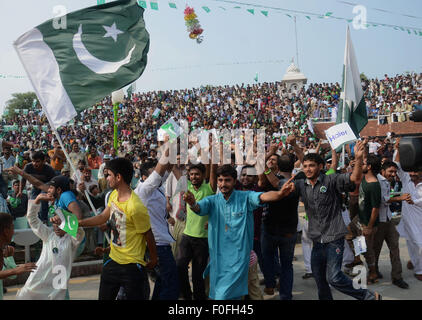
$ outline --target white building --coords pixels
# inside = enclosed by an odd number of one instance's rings
[[[287,92],[292,91],[290,92],[295,92],[299,90],[307,83],[307,79],[305,75],[301,73],[299,68],[294,64],[294,60],[292,58],[292,62],[291,64],[287,69],[287,71],[282,80],[282,83],[286,85]]]

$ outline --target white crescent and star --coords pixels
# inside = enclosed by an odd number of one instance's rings
[[[85,46],[82,41],[82,24],[80,24],[77,32],[73,38],[73,47],[78,58],[80,62],[90,69],[92,71],[97,74],[108,74],[117,72],[118,69],[124,65],[130,62],[132,54],[136,46],[135,44],[130,50],[127,56],[122,60],[116,62],[112,62],[99,59],[95,57],[89,52]],[[117,40],[117,36],[125,32],[123,32],[117,28],[114,22],[113,25],[109,27],[107,26],[103,26],[106,31],[105,37],[112,37],[115,43]]]

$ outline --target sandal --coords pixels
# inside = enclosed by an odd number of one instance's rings
[[[375,292],[375,300],[382,300],[382,295],[377,292]]]
[[[372,277],[368,277],[367,282],[367,284],[374,284],[379,282],[377,276],[378,275],[376,275]]]

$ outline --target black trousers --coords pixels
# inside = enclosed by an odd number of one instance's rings
[[[183,234],[179,245],[176,262],[179,275],[181,296],[186,300],[192,300],[192,291],[190,286],[188,270],[188,265],[192,260],[192,272],[193,294],[194,300],[206,300],[207,298],[205,291],[205,283],[203,277],[203,273],[208,263],[209,252],[208,245],[208,238],[199,238],[193,237]]]
[[[133,263],[129,264],[119,264],[111,259],[109,259],[104,264],[101,276],[99,292],[99,300],[115,300],[119,291],[122,286],[127,300],[149,300],[149,284],[146,271],[142,265]]]

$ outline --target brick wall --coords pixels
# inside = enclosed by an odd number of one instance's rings
[[[367,126],[360,132],[361,136],[386,136],[388,132],[393,132],[397,135],[422,135],[422,123],[412,122],[414,121],[399,122],[382,125],[378,125],[378,120],[369,120]],[[326,139],[324,132],[323,131],[336,124],[332,122],[324,122],[322,123],[314,123],[314,130],[318,138]]]

